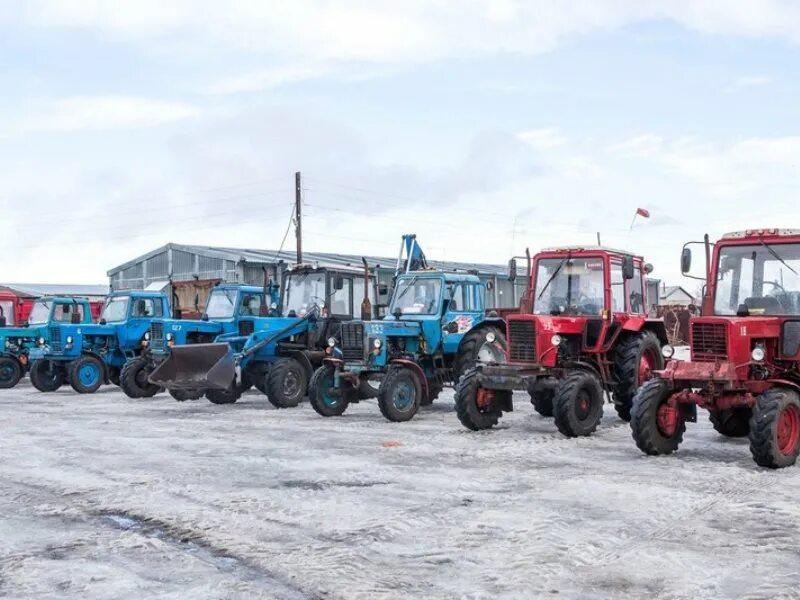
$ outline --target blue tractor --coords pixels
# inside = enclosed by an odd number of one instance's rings
[[[219,335],[246,333],[252,331],[252,320],[241,323],[243,317],[261,317],[277,314],[277,286],[269,282],[265,287],[248,286],[236,284],[220,284],[211,290],[201,320],[185,320],[158,318],[151,320],[149,343],[147,349],[139,355],[128,359],[121,371],[120,384],[124,392],[131,398],[153,397],[162,388],[149,382],[148,378],[155,368],[165,361],[174,348],[188,345],[213,343]],[[185,389],[169,388],[169,393],[178,401],[199,399],[205,392],[203,388]],[[258,385],[258,377],[249,378],[246,374],[244,379],[246,388],[250,381]]]
[[[151,320],[169,315],[169,304],[166,296],[159,292],[135,291],[110,293],[103,308],[98,324],[78,324],[62,325],[50,328],[50,338],[43,346],[31,350],[30,357],[34,361],[31,367],[31,381],[38,390],[45,392],[57,390],[67,380],[77,393],[93,393],[106,381],[119,385],[120,370],[129,358],[140,355],[149,343]]]
[[[27,325],[23,327],[0,327],[0,346],[3,350],[0,360],[0,389],[12,388],[18,383],[30,365],[30,351],[35,348],[44,346],[49,342],[51,331],[61,324],[92,324],[91,306],[88,300],[68,297],[44,297],[35,301],[27,321]],[[39,369],[31,371],[31,380],[36,379],[39,374]]]
[[[360,275],[360,270],[343,267],[332,269],[309,265],[300,265],[285,273],[279,315],[271,317],[240,316],[237,331],[220,335],[215,342],[173,346],[169,355],[148,377],[151,384],[171,390],[196,394],[203,390],[211,403],[224,404],[236,402],[250,382],[267,395],[269,401],[278,408],[295,407],[305,398],[310,378],[325,356],[326,340],[332,336],[337,336],[342,322],[352,320],[357,299],[371,287]],[[360,389],[360,394],[371,395],[370,387]]]

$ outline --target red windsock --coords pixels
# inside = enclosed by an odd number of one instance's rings
[[[645,218],[650,218],[650,212],[647,210],[643,208],[637,208],[636,214]]]

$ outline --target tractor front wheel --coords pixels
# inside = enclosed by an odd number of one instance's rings
[[[455,388],[455,402],[457,415],[461,423],[467,428],[474,431],[486,430],[495,426],[502,415],[502,406],[507,405],[512,392],[505,390],[492,390],[481,387],[478,380],[479,369],[473,368],[465,372]]]
[[[228,390],[210,389],[205,392],[206,398],[212,403],[220,405],[236,403],[242,396],[242,390],[235,386],[233,388]]]
[[[649,381],[642,386],[634,398],[631,413],[632,417],[630,422],[633,438],[641,451],[649,455],[668,455],[677,450],[682,441],[686,426],[678,407],[670,405],[669,401],[671,394],[666,382],[657,378]]]
[[[554,413],[554,402],[555,390],[547,389],[530,392],[530,401],[536,411],[541,415],[545,417],[553,417]]]
[[[771,388],[758,397],[750,423],[750,448],[754,461],[760,466],[775,469],[794,465],[800,452],[800,396],[796,391],[785,388]]]
[[[308,387],[307,373],[304,367],[296,360],[292,358],[282,358],[275,362],[268,374],[266,384],[268,400],[277,408],[290,408],[298,406],[306,395]]]
[[[42,359],[33,361],[30,367],[29,377],[34,388],[41,392],[52,392],[57,390],[65,383],[65,372],[63,368],[55,365],[52,361]]]
[[[134,399],[147,398],[155,396],[160,390],[159,386],[153,384],[148,381],[148,377],[151,371],[150,363],[145,357],[140,357],[129,359],[122,368],[120,374],[120,386],[127,396]]]
[[[204,390],[185,390],[171,389],[167,391],[176,401],[181,402],[192,400],[197,400],[204,396]]]
[[[597,376],[590,371],[580,370],[575,370],[566,375],[559,383],[555,391],[553,403],[553,411],[557,428],[564,435],[568,437],[575,437],[588,436],[594,432],[602,419],[604,399],[602,386]]]
[[[729,409],[716,411],[709,410],[709,419],[716,431],[721,434],[728,437],[745,437],[749,434],[750,428],[750,420],[752,416],[752,409],[748,407],[737,407]]]
[[[631,421],[631,409],[633,398],[640,387],[652,377],[653,371],[663,369],[664,363],[659,340],[652,332],[644,331],[636,335],[628,337],[621,342],[615,352],[614,373],[617,380],[617,384],[613,394],[615,409],[621,419],[627,422]]]
[[[0,389],[5,389],[14,388],[23,376],[23,370],[21,365],[16,359],[8,357],[0,357]]]
[[[391,367],[387,373],[380,385],[378,397],[378,404],[381,412],[386,419],[395,422],[404,422],[412,419],[418,411],[423,395],[422,384],[416,373],[409,368],[403,367]]]
[[[343,387],[338,390],[335,389],[335,367],[326,364],[318,368],[314,373],[309,384],[308,394],[311,405],[319,415],[326,417],[340,416],[346,411],[352,399],[353,389],[348,387]]]
[[[90,394],[96,392],[103,383],[105,374],[105,368],[103,363],[99,359],[94,356],[88,355],[83,355],[71,363],[69,367],[69,378],[72,388],[77,392],[81,394]]]

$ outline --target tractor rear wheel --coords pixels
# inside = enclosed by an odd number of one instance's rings
[[[748,407],[735,407],[735,408],[717,411],[709,410],[709,419],[716,431],[721,434],[728,437],[745,437],[749,434],[750,428],[750,420],[752,416],[752,409]]]
[[[344,388],[334,392],[335,378],[335,367],[326,364],[318,368],[314,373],[309,384],[308,394],[311,405],[319,415],[326,417],[340,416],[345,412],[351,402],[354,389]]]
[[[122,368],[120,374],[120,386],[127,396],[134,399],[149,398],[155,396],[160,390],[159,386],[153,384],[148,381],[148,377],[151,371],[150,361],[145,358],[140,356],[132,359],[129,359]]]
[[[472,330],[466,333],[459,346],[453,368],[453,382],[455,386],[467,370],[475,366],[480,351],[483,345],[486,341],[486,337],[489,332],[495,333],[495,343],[499,343],[505,349],[507,345],[505,336],[503,332],[500,328],[492,326],[488,326]]]
[[[395,422],[403,422],[411,420],[418,411],[423,395],[422,383],[416,373],[409,368],[396,366],[390,368],[381,383],[378,396],[378,404],[381,412],[386,419]]]
[[[54,364],[52,361],[42,359],[33,361],[30,367],[29,377],[34,388],[41,392],[52,392],[57,390],[65,383],[65,372],[63,368]]]
[[[269,372],[266,384],[268,400],[277,408],[290,408],[298,406],[307,394],[308,383],[306,370],[301,363],[292,358],[282,358],[275,362]]]
[[[82,355],[68,366],[70,384],[75,391],[81,394],[90,394],[96,392],[103,383],[105,374],[105,366],[99,359],[91,355]]]
[[[553,401],[554,403],[555,390],[549,389],[547,390],[541,390],[533,392],[530,392],[530,401],[536,411],[541,415],[545,417],[552,417],[554,413]]]
[[[637,391],[645,382],[651,378],[653,371],[663,369],[664,363],[659,340],[652,332],[644,331],[623,340],[616,349],[614,363],[614,372],[617,382],[613,395],[615,408],[620,418],[628,423],[631,419],[631,408],[633,399]]]
[[[455,389],[455,403],[458,420],[467,428],[474,431],[490,429],[496,425],[502,415],[502,406],[506,406],[511,396],[511,392],[506,390],[492,390],[481,387],[478,380],[479,368],[472,368],[465,372]]]
[[[23,370],[21,365],[16,359],[8,357],[0,357],[0,389],[5,389],[14,388],[23,376]]]
[[[657,378],[649,381],[642,386],[635,396],[631,412],[632,418],[630,422],[633,438],[641,451],[649,455],[665,455],[670,454],[677,450],[682,441],[686,426],[678,408],[670,405],[669,401],[671,394],[666,382]]]
[[[108,379],[113,385],[120,386],[120,369],[116,367],[109,367],[108,372]]]
[[[171,389],[167,392],[177,401],[182,402],[190,400],[197,400],[204,396],[204,390],[183,390]]]
[[[569,373],[561,380],[556,388],[553,403],[553,409],[556,426],[561,433],[568,437],[588,436],[595,431],[602,418],[604,399],[602,386],[598,377],[588,370],[576,370]]]
[[[240,388],[234,386],[233,388],[228,390],[210,389],[205,392],[206,398],[212,403],[220,405],[236,403],[242,396],[242,392]]]
[[[750,449],[754,460],[759,466],[776,469],[794,465],[800,452],[800,396],[796,391],[785,388],[771,388],[757,398],[750,423]]]

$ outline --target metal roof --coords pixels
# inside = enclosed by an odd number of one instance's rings
[[[282,262],[288,265],[295,264],[296,252],[292,250],[279,251],[275,250],[187,245],[170,243],[111,269],[106,273],[109,277],[125,269],[170,249],[238,262],[270,264]],[[504,276],[508,274],[507,265],[431,260],[427,259],[430,266],[443,271],[458,271],[477,270],[480,274]],[[322,266],[340,266],[362,268],[361,255],[354,255],[304,251],[303,255],[304,263],[318,263]],[[365,256],[370,267],[379,267],[392,270],[396,267],[397,257],[373,256]]]
[[[19,295],[36,297],[47,296],[106,296],[109,292],[109,285],[75,284],[14,283],[0,283],[0,287],[6,288]]]

